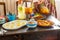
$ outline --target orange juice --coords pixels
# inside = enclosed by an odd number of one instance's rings
[[[29,13],[31,14],[33,12],[32,8],[29,8]]]

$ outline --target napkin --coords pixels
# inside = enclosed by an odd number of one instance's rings
[[[1,29],[0,31],[0,35],[2,35],[6,33],[7,31],[8,30]]]

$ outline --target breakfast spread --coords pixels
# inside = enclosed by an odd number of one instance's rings
[[[38,2],[33,2],[31,3],[31,2],[27,2],[26,6],[24,5],[24,2],[22,0],[20,0],[20,2],[18,2],[18,15],[16,16],[15,14],[10,13],[7,16],[8,17],[9,21],[11,21],[11,22],[8,22],[2,25],[3,28],[5,28],[5,29],[11,29],[12,30],[12,29],[17,29],[20,28],[26,25],[28,28],[36,28],[37,27],[37,25],[41,26],[41,27],[49,27],[53,25],[53,22],[47,20],[45,20],[48,14],[49,15],[50,11],[48,7],[42,5],[44,5],[44,3],[43,3],[44,1],[43,0]],[[19,18],[16,21],[16,17]],[[30,4],[28,5],[28,4]],[[32,18],[34,18],[32,19]],[[30,5],[30,6],[29,6]],[[18,20],[19,19],[19,20]],[[28,21],[27,21],[28,20]]]

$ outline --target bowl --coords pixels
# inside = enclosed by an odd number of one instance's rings
[[[0,24],[4,24],[5,22],[5,18],[2,16],[0,16]]]
[[[37,22],[35,21],[28,21],[27,26],[29,28],[36,28],[37,26]]]

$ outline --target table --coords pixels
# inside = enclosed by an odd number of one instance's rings
[[[54,22],[54,25],[51,28],[41,28],[41,27],[37,27],[37,28],[30,30],[28,27],[25,26],[22,28],[14,31],[7,31],[6,33],[4,33],[4,35],[0,35],[0,36],[4,36],[5,37],[7,36],[8,37],[8,36],[13,36],[13,35],[16,35],[18,39],[18,36],[21,38],[20,40],[57,40],[57,39],[60,40],[59,38],[60,36],[59,36],[60,34],[59,33],[60,33],[60,27],[56,25],[58,25],[60,24],[60,22],[55,17],[52,16],[50,16],[46,19]],[[35,37],[35,36],[38,36],[38,37]],[[37,38],[37,39],[34,38]],[[34,35],[36,35],[34,36]],[[41,37],[43,37],[41,38]],[[38,34],[38,35],[37,34]],[[19,35],[20,35],[20,36]],[[40,36],[39,36],[40,35]],[[30,39],[29,38],[30,38]]]

